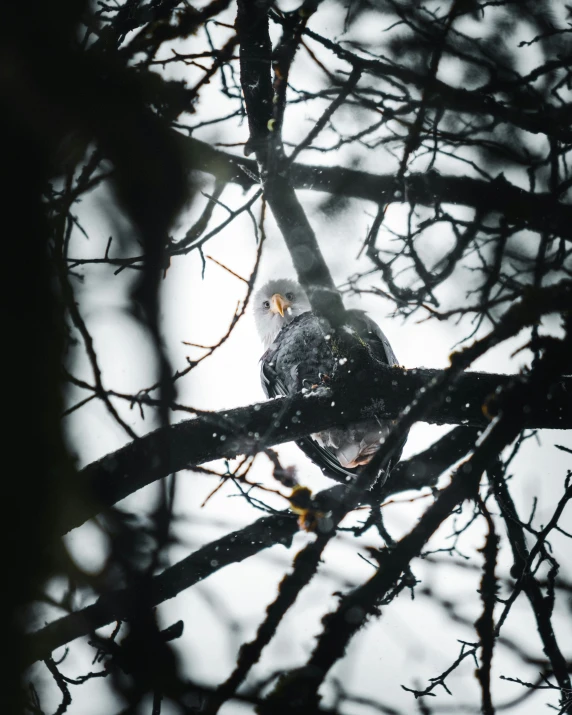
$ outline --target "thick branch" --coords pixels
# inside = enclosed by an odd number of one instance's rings
[[[383,419],[395,419],[411,401],[419,389],[425,386],[440,371],[421,369],[414,370],[380,367],[361,382],[358,375],[350,388],[321,389],[312,394],[277,399],[269,402],[206,415],[167,427],[169,451],[168,460],[156,460],[157,444],[164,444],[165,432],[160,428],[84,468],[79,476],[93,501],[89,506],[66,513],[66,531],[79,525],[102,509],[172,472],[219,458],[232,458],[238,454],[253,453],[270,446],[298,439],[309,434],[360,419],[373,414]],[[424,419],[429,423],[445,424],[486,425],[487,421],[482,410],[485,400],[498,388],[509,384],[512,376],[481,373],[465,373],[460,377],[448,396],[439,407],[430,411]],[[525,428],[572,429],[572,378],[563,378],[554,389],[549,409],[541,404],[541,395],[532,400],[524,423]]]
[[[558,202],[549,193],[531,193],[512,184],[501,175],[494,182],[459,176],[444,176],[436,172],[409,174],[398,186],[394,175],[378,175],[342,167],[330,167],[295,164],[291,168],[289,178],[295,188],[322,191],[335,195],[365,199],[377,203],[400,203],[407,202],[427,206],[451,203],[470,207],[485,213],[499,213],[515,226],[537,231],[549,231],[572,241],[572,206]],[[193,168],[212,174],[227,181],[235,182],[246,188],[257,183],[258,168],[256,162],[219,151],[198,140],[180,136],[181,150],[188,156]]]
[[[149,604],[155,606],[173,597],[231,563],[238,563],[268,547],[280,543],[289,546],[293,535],[297,530],[296,519],[285,512],[279,515],[261,518],[249,526],[218,539],[200,549],[152,579],[150,587]],[[48,657],[52,651],[107,624],[127,618],[133,598],[133,588],[104,594],[93,604],[79,611],[65,616],[49,624],[40,630],[28,636],[27,655],[29,663]]]
[[[199,549],[152,579],[151,583],[150,603],[157,605],[173,597],[230,564],[239,562],[265,549],[278,544],[289,546],[292,537],[298,528],[296,519],[287,509],[277,514],[263,517],[244,528],[229,534]],[[66,615],[28,636],[27,655],[30,663],[48,657],[53,651],[77,638],[88,635],[96,629],[126,617],[128,604],[132,602],[133,594],[128,589],[106,593],[97,602],[79,611]],[[442,472],[467,453],[477,436],[478,430],[474,428],[457,427],[425,451],[397,465],[392,474],[383,494],[372,495],[372,502],[399,492],[426,486],[433,487]],[[326,511],[341,500],[348,488],[341,486],[336,486],[316,494],[315,500],[320,509]]]
[[[241,84],[250,130],[250,144],[256,153],[259,173],[265,196],[286,243],[300,283],[308,295],[313,311],[319,316],[325,318],[334,329],[343,324],[345,319],[345,309],[322,254],[315,234],[297,196],[285,169],[282,145],[278,129],[272,116],[273,94],[270,79],[271,61],[267,6],[252,0],[238,0],[236,26],[240,47]]]

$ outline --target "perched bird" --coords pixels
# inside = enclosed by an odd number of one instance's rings
[[[327,382],[336,378],[336,372],[347,360],[333,349],[331,336],[325,335],[323,326],[312,311],[307,296],[299,284],[289,279],[270,280],[254,296],[254,314],[257,330],[266,350],[261,359],[261,378],[263,389],[268,397],[292,394]],[[359,467],[369,462],[392,425],[391,421],[373,418],[324,431],[298,441],[298,445],[327,475],[342,481],[350,481]],[[354,334],[361,347],[366,349],[371,360],[397,366],[397,360],[387,339],[377,324],[361,310],[348,310],[345,329]],[[394,465],[400,457],[397,453],[392,461]]]

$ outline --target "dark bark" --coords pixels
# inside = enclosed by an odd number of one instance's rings
[[[543,647],[543,651],[549,660],[555,677],[563,693],[570,693],[571,685],[568,665],[559,645],[552,620],[554,605],[553,596],[544,594],[532,567],[533,558],[527,544],[526,535],[507,484],[506,478],[497,462],[490,471],[496,500],[503,516],[514,559],[511,575],[518,580],[513,595],[514,599],[521,589],[526,595],[534,613],[538,631]],[[572,712],[572,702],[571,704],[561,712]],[[560,513],[567,502],[562,499]],[[554,570],[558,572],[558,565]]]
[[[323,389],[311,395],[299,395],[203,416],[167,427],[169,451],[167,461],[156,460],[156,444],[163,444],[164,431],[159,429],[94,462],[83,469],[79,477],[94,498],[84,509],[70,510],[66,515],[65,530],[72,529],[105,508],[143,487],[173,472],[214,459],[252,453],[273,445],[295,440],[308,434],[359,419],[372,410],[381,418],[396,418],[411,401],[420,388],[426,386],[440,371],[423,369],[413,370],[380,367],[374,379],[368,378],[366,384],[356,380],[356,389]],[[484,426],[489,422],[482,412],[485,401],[499,388],[508,385],[513,376],[478,373],[464,373],[457,381],[439,407],[428,412],[423,420],[430,423]],[[553,391],[548,407],[541,402],[541,395],[531,396],[523,426],[527,428],[569,429],[572,425],[572,404],[569,397],[572,387],[572,378],[561,379]]]
[[[572,138],[570,127],[570,110],[568,106],[559,107],[539,108],[532,97],[525,92],[526,82],[522,77],[503,82],[496,77],[478,89],[472,90],[452,86],[435,78],[431,83],[431,92],[423,99],[431,107],[437,109],[444,108],[464,114],[482,115],[492,117],[499,122],[511,124],[534,134],[544,134],[564,142],[570,142]],[[410,68],[404,64],[388,63],[378,59],[371,59],[358,56],[336,43],[307,29],[306,34],[355,67],[380,79],[396,78],[406,86],[413,86],[422,91],[427,87],[427,79],[425,74]],[[512,101],[499,101],[494,97],[494,92],[508,94]]]
[[[240,48],[241,87],[243,93],[250,130],[250,139],[248,144],[256,153],[258,169],[265,198],[269,205],[287,246],[300,283],[308,296],[313,311],[335,330],[344,323],[345,308],[320,249],[317,238],[288,176],[280,134],[280,123],[272,118],[274,101],[279,95],[274,93],[270,82],[271,60],[271,46],[266,5],[250,0],[239,0],[236,27]]]
[[[155,577],[150,585],[150,599],[155,606],[169,599],[228,565],[240,562],[266,548],[279,544],[289,546],[292,537],[298,529],[295,516],[287,509],[277,514],[263,517],[251,524],[206,545]],[[95,603],[77,612],[69,614],[49,624],[40,630],[29,635],[26,649],[28,662],[46,658],[54,650],[79,637],[85,636],[102,626],[125,617],[128,606],[133,596],[132,591],[124,590],[106,593]],[[398,464],[384,490],[370,495],[371,504],[375,504],[393,494],[426,486],[434,486],[442,472],[467,453],[476,438],[478,430],[474,428],[457,427],[423,452]],[[343,486],[336,486],[316,494],[314,501],[317,508],[325,512],[338,504],[348,489]]]
[[[441,491],[438,498],[425,512],[414,528],[397,543],[383,550],[378,556],[379,568],[373,576],[362,585],[341,597],[338,608],[322,618],[323,629],[312,654],[305,667],[291,674],[284,686],[278,686],[268,700],[268,705],[261,710],[262,714],[289,713],[295,707],[310,712],[319,701],[318,691],[328,672],[343,656],[352,638],[371,616],[378,616],[380,606],[392,590],[396,593],[405,586],[410,561],[419,555],[429,539],[454,510],[466,500],[478,500],[481,476],[496,460],[504,448],[512,443],[523,428],[526,415],[525,406],[539,395],[546,402],[562,371],[568,368],[572,341],[567,335],[563,342],[555,341],[549,344],[543,356],[524,379],[507,386],[505,411],[494,422],[475,446],[470,457],[458,467],[449,485]],[[545,611],[544,625],[551,629],[550,619]],[[570,683],[568,678],[563,688],[564,693],[569,693]]]
[[[400,203],[407,202],[427,206],[433,206],[447,203],[465,205],[483,213],[504,215],[511,225],[538,231],[548,230],[568,240],[572,240],[572,206],[561,202],[549,193],[534,193],[515,186],[501,175],[493,182],[462,176],[446,176],[435,171],[408,174],[399,185],[394,175],[379,175],[343,167],[314,166],[296,163],[290,168],[289,179],[295,188],[326,192],[337,196],[359,198],[377,203]],[[251,175],[258,175],[257,162],[220,151],[196,139],[180,137],[181,150],[194,162],[193,167],[237,183],[245,188],[255,184],[254,180],[238,167],[245,166]]]

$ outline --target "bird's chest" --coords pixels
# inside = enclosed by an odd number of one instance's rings
[[[288,391],[297,391],[304,387],[305,381],[313,383],[319,383],[321,374],[332,376],[335,367],[336,359],[327,340],[318,326],[313,325],[298,326],[297,330],[288,331],[281,341],[273,357],[273,367],[277,374],[283,382]]]

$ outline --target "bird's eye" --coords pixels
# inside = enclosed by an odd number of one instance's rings
[[[294,298],[294,294],[291,292],[289,292],[285,294],[285,297],[288,299],[286,300],[292,301]]]
[[[270,302],[267,300],[263,302],[263,306],[265,309],[269,309],[270,307]]]

